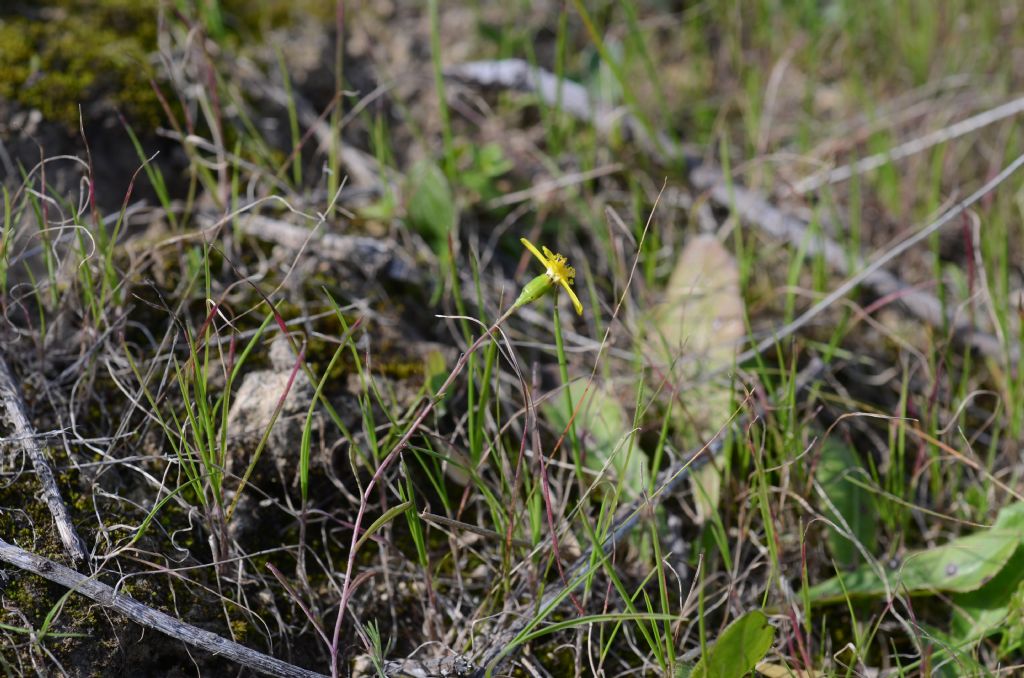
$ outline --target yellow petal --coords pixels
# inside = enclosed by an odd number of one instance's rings
[[[530,241],[525,238],[520,238],[521,242],[546,268],[550,267],[549,259],[544,257]]]
[[[560,281],[562,286],[568,293],[573,303],[575,309],[578,315],[582,315],[583,311],[583,306],[566,280],[562,279]]]

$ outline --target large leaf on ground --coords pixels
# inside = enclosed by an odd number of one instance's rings
[[[841,526],[845,522],[854,538],[870,553],[874,554],[877,547],[877,509],[874,495],[863,487],[862,481],[866,479],[855,451],[843,442],[831,437],[824,441],[816,473],[816,479],[831,504],[826,513],[831,520]],[[851,567],[859,562],[860,554],[854,542],[831,525],[828,529],[827,541],[831,555],[842,567]]]
[[[975,642],[998,630],[1023,629],[1022,618],[1024,614],[1024,546],[1018,546],[1017,550],[999,573],[977,590],[956,594],[952,597],[954,614],[950,636],[951,642],[959,646]]]
[[[754,669],[771,647],[776,630],[769,624],[767,616],[758,609],[745,614],[729,624],[705,655],[699,661],[690,673],[690,678],[735,678],[745,675]]]
[[[592,471],[603,473],[621,483],[628,497],[638,497],[642,491],[647,477],[645,457],[636,446],[629,444],[630,419],[625,408],[608,383],[594,381],[588,390],[585,379],[571,382],[568,388],[574,408],[578,408],[574,424],[583,444],[585,455],[585,466]],[[557,393],[540,407],[546,419],[560,432],[567,429],[572,412],[563,393]]]
[[[668,369],[681,392],[681,406],[673,409],[677,431],[681,431],[688,447],[707,441],[729,419],[733,405],[732,379],[728,374],[708,379],[711,373],[732,367],[745,331],[743,301],[739,285],[739,270],[733,257],[715,237],[706,235],[693,238],[680,254],[667,285],[664,302],[655,310],[653,323],[649,324],[643,340],[649,355],[656,357]],[[705,518],[717,508],[721,483],[717,468],[708,465],[705,470],[690,476],[699,519]]]
[[[875,596],[886,593],[886,582],[891,590],[915,593],[926,593],[938,591],[965,592],[977,590],[1002,571],[1007,565],[1024,539],[1024,503],[1018,502],[1001,509],[996,522],[991,528],[953,540],[936,548],[911,552],[904,557],[901,565],[893,570],[874,564],[866,564],[839,579],[833,578],[810,588],[806,594],[813,600],[824,602],[842,600],[846,597],[844,591],[852,597]]]
[[[714,236],[700,236],[690,241],[680,254],[666,288],[664,302],[655,310],[654,321],[647,329],[644,340],[648,350],[674,370],[672,374],[682,379],[686,411],[680,414],[687,428],[701,438],[718,430],[730,413],[732,390],[729,379],[703,384],[705,374],[732,367],[745,331],[743,302],[739,286],[739,270],[733,257]]]
[[[406,212],[409,225],[423,236],[439,255],[447,251],[447,236],[456,223],[456,205],[451,189],[443,171],[435,164],[427,160],[421,160],[413,166],[408,175],[406,190],[407,197]]]

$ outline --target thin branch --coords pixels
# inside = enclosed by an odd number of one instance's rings
[[[422,276],[413,260],[400,249],[396,243],[366,236],[345,235],[315,230],[257,214],[248,214],[239,217],[237,221],[239,228],[246,233],[258,239],[275,243],[296,251],[308,250],[320,258],[356,266],[366,271],[367,275],[375,278],[382,274],[393,280],[417,284],[422,284]]]
[[[0,560],[64,586],[126,616],[137,623],[214,654],[223,656],[239,664],[256,671],[283,678],[324,678],[322,674],[298,667],[270,656],[248,648],[218,635],[183,622],[167,614],[151,608],[124,594],[118,593],[109,586],[41,556],[31,553],[0,539]]]
[[[862,159],[850,164],[812,174],[797,182],[794,187],[795,192],[802,194],[814,191],[826,185],[839,183],[847,180],[854,176],[866,173],[890,163],[898,161],[919,153],[942,143],[961,137],[1002,120],[1024,113],[1024,97],[1020,97],[944,128],[936,130],[887,150]]]
[[[820,255],[832,269],[841,275],[849,274],[849,259],[845,250],[824,235],[807,238],[807,225],[805,221],[775,206],[764,196],[739,184],[728,182],[718,167],[702,166],[691,172],[690,179],[696,189],[706,191],[712,201],[733,211],[743,222],[755,225],[772,237],[806,247],[805,256],[812,257]],[[893,252],[900,254],[906,250],[908,240],[912,246],[922,239],[920,232],[884,254],[881,266],[873,264],[867,267],[859,256],[852,262],[859,270],[852,285],[843,284],[840,297],[860,284],[870,289],[879,297],[897,298],[912,315],[932,327],[943,327],[943,305],[932,293],[907,285],[900,278],[881,267],[893,259]],[[995,357],[1003,354],[1002,344],[997,337],[979,330],[969,323],[953,319],[951,323],[956,341],[974,348],[985,355]],[[945,213],[940,219],[939,229],[975,201],[969,199]],[[798,328],[786,326],[771,338],[771,344]],[[1008,349],[1010,360],[1016,362],[1019,358],[1019,347],[1011,345]],[[991,182],[984,187],[989,191],[995,188],[996,183]],[[924,228],[928,235],[935,229],[933,224]],[[839,298],[829,294],[828,300],[830,304]],[[815,306],[815,314],[823,309]]]
[[[31,461],[42,486],[42,495],[53,518],[60,538],[65,548],[75,563],[79,563],[88,559],[88,554],[72,523],[70,515],[62,497],[57,483],[35,431],[28,418],[23,398],[5,359],[0,359],[0,395],[6,415],[6,419],[13,429],[11,437],[8,441],[20,446]]]
[[[948,210],[937,219],[919,230],[913,235],[887,250],[883,254],[845,281],[825,297],[793,321],[760,342],[757,346],[742,354],[736,359],[739,363],[775,345],[778,340],[794,333],[827,308],[874,276],[886,273],[881,269],[914,246],[945,226],[992,192],[1024,165],[1024,155],[1020,155],[994,177],[966,198]],[[1019,358],[1019,346],[1008,347],[1009,356],[1014,362]],[[969,344],[974,334],[970,327],[966,327],[968,334],[964,339]],[[984,345],[977,347],[984,349]]]
[[[488,209],[493,209],[513,205],[524,201],[548,199],[554,192],[575,186],[586,181],[620,172],[625,168],[621,163],[612,163],[583,172],[573,173],[533,185],[526,189],[505,194],[490,201],[486,205]]]

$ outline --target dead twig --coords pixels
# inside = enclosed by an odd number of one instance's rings
[[[826,236],[820,234],[809,238],[807,221],[774,205],[763,194],[726,179],[721,169],[709,163],[693,168],[689,178],[694,187],[706,193],[712,202],[733,212],[742,222],[755,226],[770,236],[804,249],[804,256],[810,258],[821,256],[834,272],[844,276],[850,274],[850,259],[843,248]],[[936,296],[909,284],[882,267],[893,259],[891,249],[886,251],[882,265],[867,265],[860,255],[853,259],[856,283],[852,286],[842,285],[840,297],[828,296],[830,304],[859,286],[869,289],[878,297],[898,300],[910,314],[931,327],[944,327],[943,304]],[[972,324],[954,317],[950,319],[954,340],[989,357],[1003,356],[1003,346],[997,337],[979,329]],[[963,213],[965,205],[961,203],[941,216],[943,227],[953,217]],[[1011,344],[1007,349],[1008,358],[1015,363],[1019,358],[1019,347]],[[905,251],[904,243],[915,244],[921,240],[919,232],[899,245],[898,255]],[[770,345],[794,329],[789,328],[774,336]],[[807,320],[825,309],[815,307],[815,312]]]
[[[259,672],[284,678],[323,678],[323,674],[304,669],[246,647],[218,635],[183,622],[169,615],[149,607],[124,594],[118,593],[109,586],[41,556],[31,553],[0,539],[0,560],[64,586],[101,604],[117,611],[139,624],[216,655],[221,655],[241,665]]]
[[[464,678],[472,675],[476,667],[464,657],[456,655],[437,659],[425,660],[407,659],[387,661],[383,665],[384,675],[388,678]]]
[[[258,239],[278,244],[295,251],[308,250],[320,258],[359,267],[374,278],[382,274],[393,280],[412,283],[422,283],[422,276],[415,262],[392,241],[365,236],[345,235],[319,231],[260,215],[247,214],[238,217],[237,224],[242,231]]]
[[[21,393],[5,360],[0,358],[0,394],[7,421],[13,430],[9,441],[20,446],[31,461],[42,488],[42,495],[53,518],[60,538],[70,556],[76,564],[88,559],[88,554],[72,523],[70,515],[64,502],[52,471],[48,463],[43,449],[29,420]]]
[[[897,285],[898,279],[881,269],[917,244],[921,242],[951,222],[992,192],[1010,177],[1024,166],[1024,155],[1021,155],[973,193],[946,211],[938,218],[888,250],[847,279],[830,293],[793,321],[760,342],[753,348],[737,357],[738,362],[745,361],[775,345],[782,338],[794,333],[823,311],[858,287],[873,279],[876,285],[887,281]],[[963,324],[955,327],[955,337],[965,343],[991,355],[1002,355],[998,339],[975,331],[972,325]],[[1019,345],[1006,346],[1007,357],[1015,363],[1019,358]],[[923,294],[903,285],[892,292],[904,294]],[[930,318],[918,316],[927,322]],[[907,306],[913,311],[915,306]],[[736,187],[731,190],[735,193]]]
[[[854,163],[830,169],[826,169],[801,179],[794,185],[793,190],[800,194],[812,192],[826,185],[836,184],[886,165],[917,154],[942,143],[958,138],[1000,121],[1024,113],[1024,97],[1020,97],[996,107],[982,112],[947,127],[933,131],[887,150],[859,160]]]
[[[454,65],[445,69],[444,74],[447,79],[476,87],[524,91],[535,93],[549,106],[559,106],[561,110],[594,126],[600,133],[607,135],[614,131],[618,131],[635,140],[649,152],[656,153],[671,160],[678,160],[684,158],[680,148],[665,133],[655,132],[653,138],[638,119],[621,108],[617,108],[592,97],[584,86],[532,65],[521,59],[500,60],[471,62]]]
[[[607,165],[583,172],[566,175],[557,179],[542,182],[527,189],[506,194],[492,200],[486,204],[489,209],[507,206],[530,200],[543,200],[556,191],[574,186],[590,180],[620,172],[624,167],[620,162]]]

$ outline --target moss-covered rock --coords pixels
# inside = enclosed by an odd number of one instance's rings
[[[27,109],[38,109],[48,121],[60,123],[77,132],[80,104],[86,113],[117,109],[123,111],[138,129],[150,130],[164,120],[163,108],[150,80],[159,80],[160,70],[152,57],[157,48],[159,0],[46,0],[40,3],[0,3],[0,96]],[[298,20],[311,20],[327,26],[334,20],[334,0],[270,0],[261,4],[237,0],[205,0],[181,3],[167,19],[172,22],[181,19],[204,30],[214,41],[233,50],[261,44],[265,33],[292,25]]]
[[[77,129],[80,103],[87,114],[96,107],[116,107],[144,127],[154,127],[163,116],[159,100],[150,83],[153,73],[148,55],[156,48],[157,22],[157,4],[155,0],[52,0],[41,6],[0,9],[0,96],[26,107],[40,110],[45,119]]]

